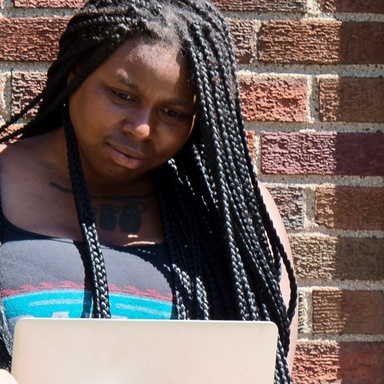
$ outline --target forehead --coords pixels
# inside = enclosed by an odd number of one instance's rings
[[[163,67],[168,68],[168,70],[175,70],[189,76],[189,72],[187,62],[178,47],[159,41],[153,41],[149,39],[136,38],[132,38],[121,44],[113,54],[107,59],[105,63],[107,67],[118,66],[142,65],[142,69],[153,70],[160,69]]]
[[[154,41],[147,39],[141,39],[135,38],[127,41],[122,44],[119,48],[122,54],[129,55],[129,58],[133,60],[152,61],[157,61],[159,64],[163,59],[171,63],[175,62],[179,65],[183,65],[185,61],[179,49],[175,45],[167,44],[163,42],[159,41]]]
[[[191,83],[189,69],[186,60],[177,48],[165,44],[141,39],[130,39],[122,44],[95,72],[95,75],[111,82],[117,81],[121,83],[145,92],[147,94],[152,93],[158,95],[161,93],[166,97],[170,98],[175,97],[192,98],[194,94],[193,87]]]

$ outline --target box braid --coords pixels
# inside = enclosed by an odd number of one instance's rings
[[[275,377],[275,383],[291,383],[286,359],[290,340],[290,324],[295,312],[297,289],[293,269],[275,230],[262,198],[247,145],[236,74],[236,62],[231,47],[230,34],[223,18],[213,5],[203,0],[89,0],[70,21],[59,42],[59,54],[48,72],[46,87],[33,101],[3,127],[1,142],[42,134],[63,125],[66,133],[69,166],[79,221],[93,276],[93,316],[98,317],[109,317],[108,287],[103,258],[97,236],[93,213],[76,143],[76,139],[67,107],[68,98],[84,79],[127,39],[137,37],[150,39],[180,49],[188,62],[197,100],[198,111],[194,129],[188,142],[179,153],[155,171],[160,208],[173,277],[175,302],[179,319],[214,319],[271,320],[277,325],[279,332]],[[282,266],[287,270],[291,286],[291,300],[286,309],[279,286]],[[11,126],[36,105],[38,109],[34,118],[22,127],[16,129]],[[73,80],[67,84],[69,74],[74,74]]]

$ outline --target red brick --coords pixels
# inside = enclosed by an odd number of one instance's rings
[[[345,186],[333,187],[323,187],[319,186],[316,190],[315,213],[316,222],[328,228],[333,228],[359,230],[384,230],[384,189],[371,187],[349,187]]]
[[[255,161],[255,149],[256,151],[255,142],[255,132],[253,131],[247,131],[246,133],[246,137],[249,151],[253,161]]]
[[[212,2],[220,9],[223,11],[248,11],[271,12],[300,12],[304,13],[306,10],[306,0],[213,0]]]
[[[379,334],[384,333],[384,291],[354,291],[334,289],[315,289],[312,294],[313,300],[313,332],[320,334]]]
[[[335,150],[335,167],[334,174],[339,175],[381,176],[384,176],[384,133],[339,133],[336,135]],[[383,94],[383,101],[384,99],[384,92]]]
[[[333,342],[310,341],[308,342],[299,342],[296,351],[294,368],[293,373],[293,380],[295,384],[384,384],[384,342],[343,342],[339,343]]]
[[[356,13],[384,13],[384,2],[380,0],[363,0],[365,1],[357,0],[319,0],[320,9],[325,12],[342,12],[349,13],[347,12]]]
[[[286,228],[290,230],[299,229],[304,227],[305,209],[305,200],[304,191],[299,188],[284,188],[272,187],[268,186],[268,189],[272,195],[278,207],[279,212],[281,215],[284,222]]]
[[[227,21],[230,27],[232,39],[234,44],[234,48],[237,59],[240,64],[247,64],[251,62],[254,58],[256,54],[256,23],[251,21],[245,20],[238,20],[232,19]]]
[[[336,138],[333,133],[292,133],[276,132],[274,133],[263,133],[261,143],[261,169],[263,173],[270,174],[332,174],[335,168],[335,164],[334,153]]]
[[[305,133],[290,133],[276,132],[263,134],[261,144],[261,168],[263,173],[270,174],[309,174],[332,175],[349,175],[384,176],[384,153],[382,149],[384,145],[384,134],[354,133],[335,133],[327,132]]]
[[[37,17],[35,18],[24,18],[0,19],[0,60],[19,61],[49,61],[55,58],[58,45],[58,38],[65,27],[67,19],[61,18],[49,18]]]
[[[293,122],[306,122],[306,113],[307,87],[306,80],[294,78],[271,78],[267,79],[249,78],[242,78],[240,83],[241,91],[243,114],[245,119],[249,121],[270,121]]]
[[[81,6],[86,0],[14,0],[14,6],[17,8],[21,7],[26,8],[77,8]]]
[[[349,22],[343,23],[340,33],[340,43],[339,50],[340,64],[384,64],[384,52],[382,44],[384,37],[384,23],[380,22]]]
[[[383,255],[384,245],[384,238],[375,238],[365,237],[361,238],[341,237],[335,237],[319,235],[290,235],[290,242],[294,259],[296,274],[298,279],[313,280],[327,280],[325,281],[344,280],[377,281],[384,280],[384,259]]]
[[[384,122],[384,79],[380,78],[326,78],[319,80],[319,93],[320,119],[324,121],[364,122],[379,123]]]
[[[291,21],[280,20],[263,22],[259,31],[258,46],[258,54],[260,62],[310,64],[384,64],[384,51],[381,44],[384,39],[384,23],[376,22],[350,22],[328,21]]]
[[[45,75],[38,73],[14,73],[11,80],[12,88],[12,97],[11,95],[12,102],[11,111],[13,115],[19,112],[42,90],[45,83],[46,77]]]

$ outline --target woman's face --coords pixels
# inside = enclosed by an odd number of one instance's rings
[[[76,135],[83,167],[87,180],[101,185],[130,182],[140,179],[175,155],[185,144],[191,133],[195,117],[195,97],[189,79],[189,75],[186,61],[176,49],[136,39],[132,39],[126,42],[88,77],[70,98],[70,114]]]

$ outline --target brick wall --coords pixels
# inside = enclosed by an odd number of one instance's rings
[[[254,140],[254,151],[259,177],[267,183],[275,197],[289,231],[300,288],[300,334],[294,369],[295,383],[315,383],[384,384],[384,100],[384,0],[326,0],[249,0],[215,0],[230,19],[238,53],[244,113],[250,133]]]
[[[244,113],[249,133],[249,138],[259,176],[269,187],[276,199],[290,234],[300,289],[300,332],[293,377],[297,384],[312,383],[384,384],[384,64],[384,0],[214,0],[230,21],[238,59]],[[55,40],[63,27],[66,19],[82,1],[76,0],[0,0],[0,113],[3,119],[19,109],[41,87],[46,69],[56,50]]]

